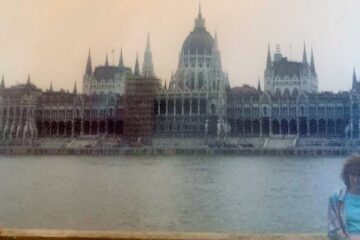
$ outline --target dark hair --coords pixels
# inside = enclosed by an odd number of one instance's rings
[[[351,173],[360,173],[360,155],[354,155],[350,157],[344,162],[343,167],[341,174],[341,177],[347,187],[350,187],[350,183],[349,176]]]

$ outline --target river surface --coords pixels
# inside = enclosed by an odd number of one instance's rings
[[[37,228],[93,230],[168,231],[205,232],[280,233],[294,232],[299,233],[326,232],[326,219],[328,196],[332,192],[343,185],[339,176],[343,158],[335,157],[269,157],[259,156],[255,157],[233,156],[168,156],[154,157],[124,156],[104,157],[54,156],[8,157],[0,156],[0,226],[8,228]]]

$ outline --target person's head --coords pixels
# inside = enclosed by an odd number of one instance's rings
[[[356,155],[349,157],[344,163],[342,171],[341,176],[344,182],[348,189],[349,188],[360,187],[360,155]]]

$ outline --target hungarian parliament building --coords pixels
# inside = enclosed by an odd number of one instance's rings
[[[80,92],[75,84],[72,91],[54,90],[52,85],[45,91],[38,88],[29,76],[25,83],[7,87],[3,76],[0,87],[0,141],[22,140],[40,138],[74,138],[84,136],[109,136],[125,138],[143,137],[174,138],[206,138],[253,137],[292,136],[302,138],[312,137],[321,138],[359,138],[359,120],[360,86],[354,70],[351,90],[337,93],[329,92],[318,92],[318,80],[313,51],[307,52],[304,44],[302,62],[291,61],[282,55],[278,45],[272,54],[270,46],[264,56],[265,64],[263,90],[260,83],[255,87],[247,85],[240,87],[231,87],[227,73],[223,70],[216,32],[213,36],[207,30],[200,8],[193,28],[183,43],[179,56],[178,68],[171,76],[170,80],[162,84],[156,76],[153,63],[149,35],[147,40],[143,63],[141,68],[137,57],[134,69],[124,65],[122,51],[117,65],[109,64],[107,56],[104,65],[93,67],[90,50],[86,64]]]

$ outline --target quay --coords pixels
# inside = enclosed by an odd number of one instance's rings
[[[101,156],[124,155],[235,155],[250,156],[254,155],[271,156],[345,156],[359,153],[360,149],[344,148],[304,148],[282,149],[272,149],[250,148],[243,148],[239,149],[235,148],[226,148],[222,147],[218,148],[177,148],[171,149],[147,147],[127,148],[82,148],[78,149],[58,148],[45,148],[37,147],[15,146],[6,147],[0,146],[0,155],[78,155]]]
[[[46,230],[24,229],[0,229],[0,240],[67,240],[69,239],[74,240],[130,240],[324,240],[328,237],[324,234],[256,234],[210,233],[187,233],[173,232],[175,233],[167,232],[135,232],[113,231],[87,231],[65,230]]]
[[[62,138],[54,139],[40,139],[24,144],[12,142],[4,143],[0,144],[0,155],[88,155],[95,156],[128,155],[245,155],[250,156],[254,155],[271,156],[344,156],[360,153],[360,141],[351,141],[344,139],[317,139],[311,138],[307,139],[297,138],[235,138],[223,140],[213,139],[189,138],[157,138],[153,140],[152,145],[145,145],[141,144],[133,145],[129,145],[118,138],[112,138],[85,137],[73,139]]]

